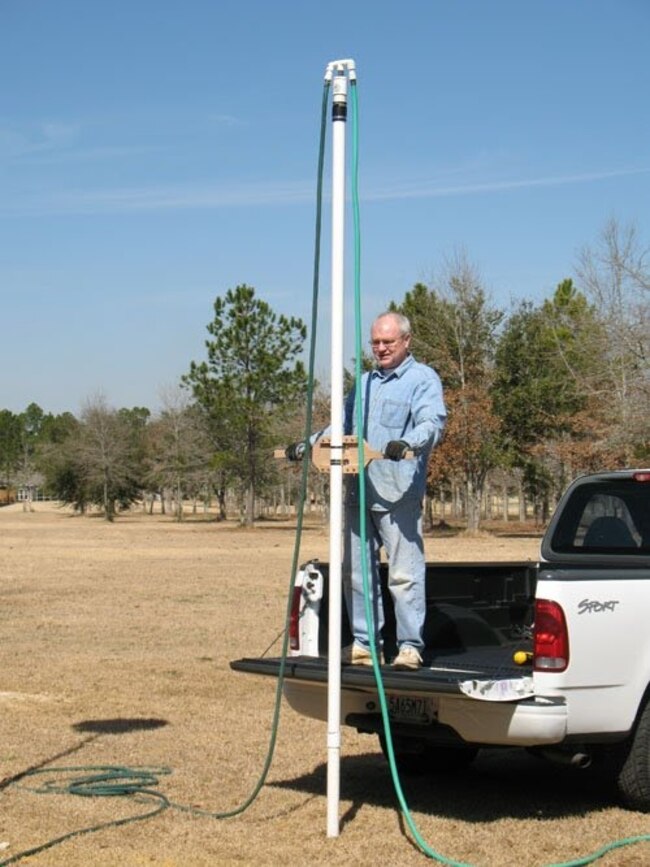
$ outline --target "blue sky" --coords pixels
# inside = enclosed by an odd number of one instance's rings
[[[455,250],[462,247],[480,272],[494,303],[506,309],[519,299],[542,300],[574,269],[579,248],[594,243],[608,218],[635,223],[645,244],[650,244],[650,122],[648,117],[650,5],[646,0],[491,0],[366,0],[335,4],[287,0],[0,0],[0,291],[2,318],[0,405],[18,413],[34,400],[47,412],[79,411],[83,401],[101,392],[112,406],[159,406],[161,390],[176,384],[192,360],[202,360],[214,298],[240,283],[250,284],[277,312],[310,318],[317,149],[324,70],[331,59],[354,57],[358,74],[363,310],[367,321],[419,281],[428,281]],[[318,374],[328,378],[329,256],[326,201]],[[345,340],[352,356],[350,287]]]

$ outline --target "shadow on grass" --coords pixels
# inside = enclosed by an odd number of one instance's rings
[[[425,776],[401,776],[400,783],[409,811],[478,823],[487,823],[504,818],[541,821],[583,816],[591,812],[619,806],[611,786],[592,769],[579,770],[545,762],[517,749],[484,749],[471,767],[464,770]],[[352,801],[342,818],[342,826],[352,821],[363,804],[393,809],[398,806],[388,763],[380,753],[341,758],[341,801]],[[326,792],[327,765],[323,763],[310,772],[293,779],[271,781],[269,786],[322,795]]]
[[[154,718],[116,718],[112,719],[86,720],[74,724],[72,727],[76,732],[86,732],[93,733],[97,735],[104,734],[122,734],[137,731],[144,731],[157,729],[169,725],[166,720]]]
[[[60,759],[72,755],[81,750],[89,743],[95,740],[99,736],[95,734],[87,737],[73,746],[47,757],[41,761],[26,768],[9,777],[6,777],[0,780],[0,791],[6,788],[24,778]]]

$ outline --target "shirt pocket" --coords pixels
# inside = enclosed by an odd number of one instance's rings
[[[404,402],[400,402],[392,400],[387,400],[382,404],[380,417],[381,425],[392,430],[403,431],[405,427],[409,413],[409,405]]]

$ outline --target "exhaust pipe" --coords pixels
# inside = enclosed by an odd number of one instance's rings
[[[536,751],[540,756],[553,762],[559,764],[569,765],[581,770],[588,768],[592,763],[592,758],[591,754],[584,752],[571,752],[559,749],[545,749],[547,748]]]

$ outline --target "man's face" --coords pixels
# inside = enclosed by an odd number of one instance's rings
[[[376,320],[371,329],[371,345],[374,356],[379,367],[383,369],[390,369],[399,366],[409,353],[411,339],[411,335],[402,335],[397,321],[391,316],[385,316]]]

